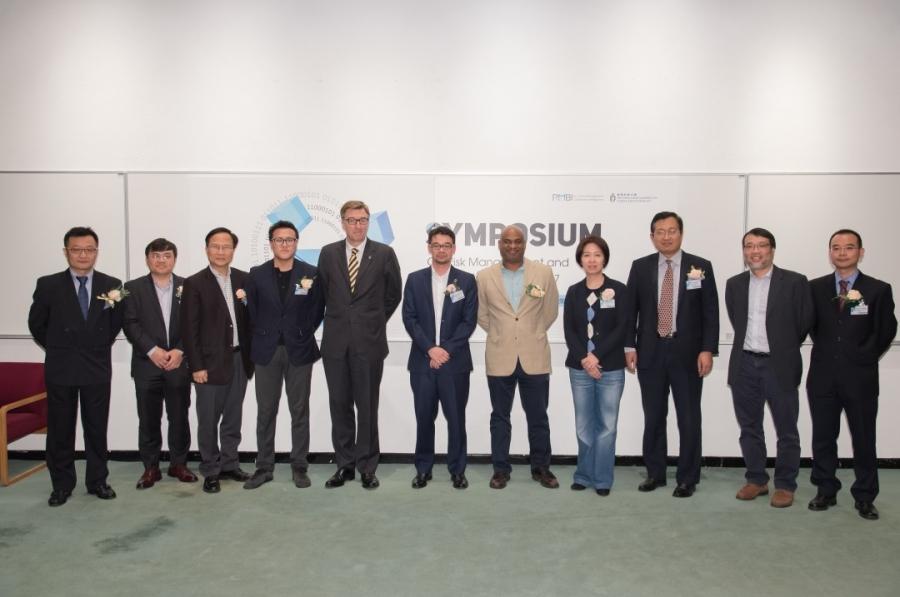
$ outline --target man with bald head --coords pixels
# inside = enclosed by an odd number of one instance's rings
[[[503,489],[510,479],[509,451],[511,438],[510,415],[517,385],[527,420],[532,478],[548,488],[558,488],[558,481],[549,468],[551,451],[547,410],[549,398],[550,350],[546,332],[558,316],[559,298],[554,274],[547,265],[524,258],[526,240],[524,232],[517,226],[507,226],[502,232],[499,245],[501,261],[477,273],[478,299],[478,323],[487,333],[485,358],[492,409],[490,428],[494,474],[490,482],[490,488]]]

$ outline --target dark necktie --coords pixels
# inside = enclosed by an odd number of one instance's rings
[[[849,290],[848,285],[849,287],[848,281],[843,279],[839,281],[839,311],[843,311],[846,301],[846,296]]]
[[[88,278],[85,276],[75,276],[79,283],[78,294],[78,300],[84,319],[87,320],[89,308],[89,301],[86,284]]]
[[[672,261],[668,258],[666,261],[667,267],[663,281],[658,306],[658,335],[662,337],[667,337],[672,334],[673,320],[673,286],[674,288],[673,276]]]
[[[348,271],[351,294],[355,293],[355,288],[359,267],[357,258],[358,248],[351,248],[351,253],[348,265]]]

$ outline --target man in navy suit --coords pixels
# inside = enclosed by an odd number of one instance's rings
[[[447,463],[454,489],[464,489],[469,486],[465,474],[467,448],[465,418],[471,372],[473,368],[468,340],[477,325],[477,288],[474,276],[451,266],[455,250],[455,233],[446,226],[438,226],[429,230],[427,244],[432,266],[409,274],[405,287],[402,311],[404,325],[412,340],[408,364],[417,422],[417,439],[415,453],[416,474],[412,482],[412,488],[424,488],[432,477],[435,425],[439,402],[448,424]]]
[[[800,440],[797,425],[799,410],[799,385],[802,375],[802,362],[800,348],[811,326],[814,315],[808,280],[801,274],[780,268],[773,264],[776,244],[774,235],[764,228],[754,228],[743,234],[742,251],[747,270],[729,279],[726,284],[725,301],[729,318],[734,329],[734,340],[729,361],[728,382],[731,387],[736,418],[741,429],[740,444],[746,467],[746,482],[736,494],[738,500],[751,500],[768,493],[767,452],[763,426],[765,409],[768,404],[777,435],[777,454],[774,472],[774,492],[769,503],[779,509],[792,505],[800,463]]]
[[[299,233],[293,223],[279,220],[271,226],[268,233],[273,259],[251,269],[246,283],[247,305],[253,335],[251,358],[255,365],[257,406],[257,453],[255,474],[244,484],[244,489],[255,489],[274,478],[276,420],[283,384],[286,389],[288,406],[291,417],[291,454],[292,478],[296,488],[310,487],[310,480],[307,473],[310,436],[309,425],[309,400],[313,362],[321,358],[314,334],[322,319],[324,307],[316,280],[317,268],[294,258]]]
[[[876,449],[876,422],[879,388],[878,362],[896,335],[897,327],[891,285],[860,272],[858,266],[865,253],[859,232],[841,228],[829,239],[829,253],[834,272],[811,281],[816,320],[810,334],[814,342],[807,380],[807,391],[812,419],[813,435],[812,442],[813,462],[811,481],[817,488],[817,495],[809,502],[809,510],[821,511],[837,504],[836,495],[842,486],[835,473],[838,465],[837,440],[841,424],[841,411],[845,413],[852,440],[855,478],[851,491],[859,516],[873,521],[880,517],[874,503],[879,491]]]
[[[671,388],[678,421],[680,445],[674,497],[691,497],[699,481],[701,456],[701,398],[703,379],[712,370],[712,358],[718,351],[719,323],[718,297],[712,266],[708,260],[682,251],[683,221],[676,213],[665,211],[656,214],[651,221],[650,236],[657,252],[634,261],[628,278],[629,324],[626,339],[626,364],[630,372],[638,371],[645,421],[642,450],[648,477],[638,488],[646,493],[666,484],[666,477],[668,393]]]
[[[145,468],[137,483],[137,489],[149,488],[162,478],[159,464],[162,445],[161,421],[164,404],[168,419],[168,442],[170,461],[167,474],[183,482],[197,482],[197,477],[186,465],[191,439],[189,423],[190,393],[190,377],[179,327],[179,315],[184,279],[173,272],[177,257],[177,247],[166,238],[156,238],[145,247],[145,257],[150,274],[125,283],[125,288],[129,291],[124,310],[124,332],[133,346],[131,372],[135,385],[139,423],[138,443],[140,456]]]
[[[98,236],[90,227],[74,227],[64,234],[64,253],[70,266],[66,271],[38,278],[28,319],[29,329],[34,339],[45,351],[45,377],[48,399],[48,428],[46,442],[46,458],[53,488],[48,503],[50,507],[62,506],[71,495],[77,480],[75,466],[75,433],[80,399],[86,458],[86,484],[88,492],[106,501],[117,496],[108,483],[107,429],[109,413],[111,372],[111,347],[122,326],[122,308],[119,303],[124,296],[121,281],[94,269],[98,251]]]

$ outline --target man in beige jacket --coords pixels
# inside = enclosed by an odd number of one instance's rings
[[[532,478],[548,488],[558,488],[558,481],[549,469],[551,450],[547,410],[549,397],[550,351],[546,333],[557,317],[559,308],[558,291],[552,270],[547,265],[524,258],[525,238],[523,231],[515,226],[508,226],[502,232],[499,247],[502,262],[482,270],[477,274],[478,296],[478,323],[487,333],[485,356],[489,390],[492,404],[491,424],[492,462],[494,470],[490,483],[490,488],[503,489],[509,481],[511,469],[509,458],[511,432],[510,415],[517,384],[527,420]]]

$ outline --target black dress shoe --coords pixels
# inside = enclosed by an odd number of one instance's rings
[[[361,473],[361,479],[363,488],[369,490],[373,490],[379,487],[380,484],[379,481],[374,473]]]
[[[610,489],[606,488],[597,488],[596,491],[597,495],[604,497],[608,497],[610,493]]]
[[[826,511],[829,507],[837,505],[836,496],[827,496],[823,494],[818,494],[808,503],[808,509],[814,511]]]
[[[638,486],[638,490],[642,492],[649,492],[654,490],[659,487],[663,487],[667,485],[666,479],[656,479],[649,477]]]
[[[325,486],[327,488],[333,488],[343,486],[346,481],[353,480],[355,477],[355,471],[351,468],[340,468],[326,481]]]
[[[204,478],[203,487],[203,491],[211,494],[221,492],[220,484],[218,476],[208,476]]]
[[[574,491],[582,491],[586,489],[586,486],[582,484],[577,482],[573,482],[570,486],[570,489]]]
[[[101,499],[106,500],[116,499],[116,494],[112,488],[107,484],[104,483],[88,489],[88,493],[96,496]]]
[[[71,490],[53,490],[48,500],[48,505],[51,507],[57,507],[65,504],[68,499],[71,495]]]
[[[506,472],[499,471],[495,471],[490,480],[489,486],[494,489],[502,489],[506,487],[510,479],[510,474]]]
[[[456,489],[466,489],[469,485],[467,478],[465,477],[464,473],[461,473],[457,475],[451,475],[452,486]]]
[[[432,474],[428,473],[424,474],[418,473],[413,479],[411,484],[412,488],[416,489],[420,489],[426,486],[428,481],[432,480]]]
[[[696,488],[697,487],[693,484],[678,483],[676,488],[673,492],[673,497],[682,498],[686,498],[692,496]]]
[[[861,517],[867,520],[879,520],[879,513],[873,502],[863,501],[855,501],[855,507]]]
[[[246,481],[243,486],[244,489],[255,489],[268,482],[273,481],[273,473],[270,471],[257,469],[249,480]]]
[[[223,478],[241,482],[247,482],[251,477],[250,473],[243,471],[240,467],[226,471],[221,471],[219,475],[219,479]]]

